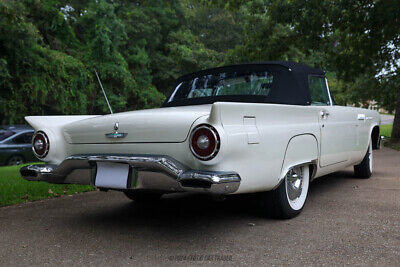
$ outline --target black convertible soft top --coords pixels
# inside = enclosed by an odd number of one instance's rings
[[[211,104],[215,102],[239,102],[262,103],[288,104],[291,105],[311,105],[311,98],[308,80],[309,76],[325,76],[325,72],[319,69],[310,67],[305,65],[290,61],[267,61],[269,62],[247,63],[243,64],[219,67],[200,71],[181,76],[176,81],[176,85],[194,78],[209,75],[216,75],[225,72],[238,72],[267,71],[273,75],[273,81],[271,89],[271,93],[267,96],[253,95],[236,95],[214,96],[173,100],[169,102],[172,93],[167,99],[163,105],[164,107],[205,104]]]

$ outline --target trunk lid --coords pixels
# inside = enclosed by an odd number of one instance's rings
[[[106,115],[82,120],[65,125],[63,129],[64,136],[67,142],[72,144],[121,143],[129,143],[182,142],[187,138],[191,126],[195,120],[202,116],[209,115],[211,107],[211,105],[200,105],[198,106],[191,106],[163,108],[135,111]],[[107,137],[106,134],[114,135],[117,131],[120,134],[126,134],[124,138]],[[116,123],[118,123],[118,129],[115,130]]]

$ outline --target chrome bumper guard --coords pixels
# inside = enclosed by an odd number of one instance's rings
[[[95,185],[95,181],[97,166],[96,162],[109,162],[130,164],[131,170],[128,179],[128,190],[138,190],[142,189],[159,190],[169,192],[183,192],[187,191],[204,192],[219,194],[227,194],[234,193],[239,187],[241,179],[239,175],[235,172],[217,171],[203,171],[193,170],[182,164],[178,161],[168,156],[154,155],[76,155],[66,158],[60,165],[42,164],[25,166],[21,168],[20,172],[23,178],[30,181],[45,181],[51,183]]]

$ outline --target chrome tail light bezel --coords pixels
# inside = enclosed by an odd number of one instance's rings
[[[45,132],[41,131],[38,131],[33,135],[32,140],[32,149],[34,154],[37,158],[41,159],[45,158],[48,154],[50,148],[50,144],[49,139]],[[37,151],[35,145],[36,141],[39,141],[37,140],[42,140],[43,144],[43,149],[40,149],[40,151]]]
[[[220,137],[217,130],[212,126],[208,124],[200,124],[193,129],[190,135],[189,142],[190,149],[192,153],[196,158],[201,160],[204,161],[208,161],[216,157],[220,149],[221,143]],[[207,131],[210,135],[206,137],[211,137],[212,139],[212,143],[214,143],[214,146],[208,154],[206,155],[199,153],[199,149],[202,150],[198,147],[197,142],[198,141],[193,139],[196,138],[196,134],[200,132],[198,131]],[[197,137],[201,137],[203,135],[201,135]]]

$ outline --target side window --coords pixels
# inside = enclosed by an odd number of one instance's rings
[[[326,84],[325,77],[315,76],[309,76],[309,86],[311,95],[312,105],[330,105],[330,101]]]
[[[22,134],[14,138],[12,141],[14,144],[30,144],[31,142],[31,138],[32,140],[33,133],[24,133],[26,134]]]

